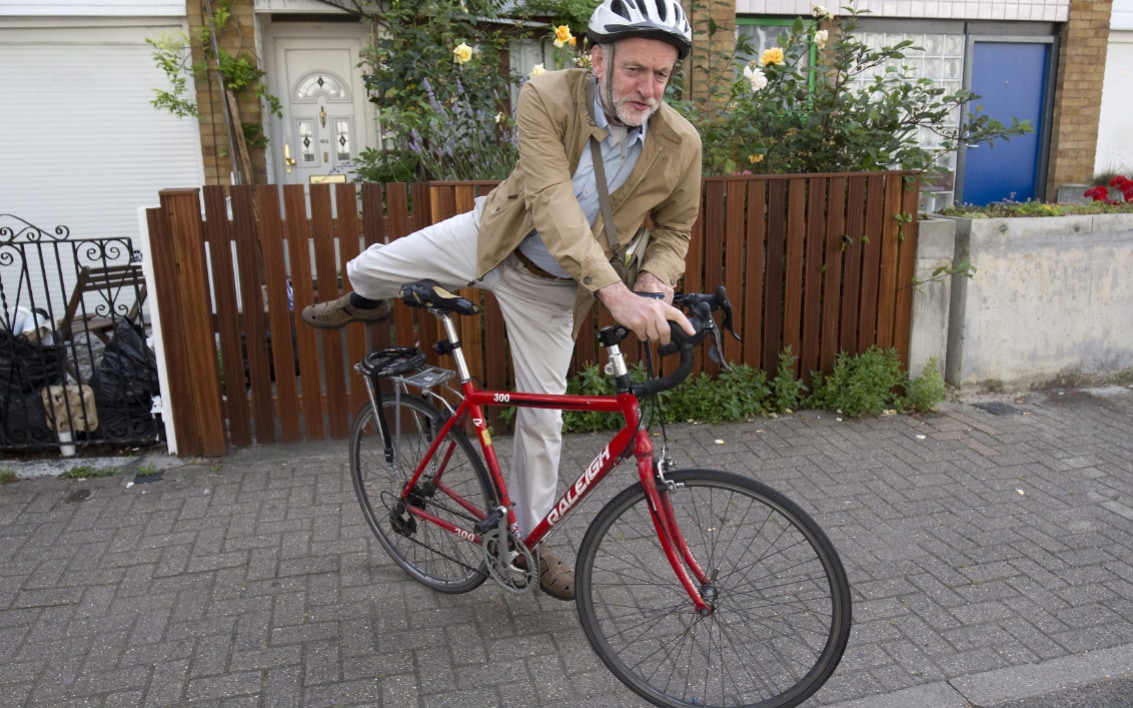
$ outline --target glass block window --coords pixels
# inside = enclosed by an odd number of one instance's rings
[[[964,76],[965,37],[960,35],[917,33],[905,33],[859,32],[859,38],[873,47],[891,46],[905,40],[913,41],[913,47],[920,47],[924,51],[907,50],[905,60],[890,62],[894,68],[908,67],[911,77],[928,79],[949,94],[962,89]],[[931,148],[939,145],[940,137],[936,132],[927,128],[922,128],[918,140],[923,146]],[[938,165],[953,172],[956,167],[956,152],[951,152],[939,156]],[[943,128],[956,129],[960,126],[961,116],[960,110],[953,110]],[[858,88],[863,89],[873,76],[867,76],[859,79]],[[882,73],[887,67],[876,67],[875,73]]]

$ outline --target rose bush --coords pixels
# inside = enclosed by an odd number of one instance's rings
[[[1013,120],[1010,126],[976,112],[958,128],[946,129],[950,115],[979,97],[967,90],[948,93],[928,79],[918,77],[902,63],[908,53],[920,50],[909,41],[874,49],[855,35],[861,12],[850,6],[840,15],[816,4],[809,18],[797,18],[790,30],[779,35],[777,46],[765,49],[756,61],[748,64],[735,82],[715,82],[727,92],[675,103],[703,133],[705,174],[731,174],[743,168],[765,173],[814,173],[889,169],[934,170],[937,156],[955,150],[959,141],[986,142],[1030,132],[1030,125]],[[919,140],[922,127],[934,131],[941,137],[936,147],[924,147]]]
[[[1133,203],[1133,181],[1122,175],[1115,175],[1108,183],[1109,187],[1113,188],[1121,192],[1124,203]],[[1084,196],[1089,197],[1095,202],[1101,202],[1110,205],[1120,205],[1122,201],[1110,198],[1110,190],[1102,185],[1098,185],[1084,192]]]

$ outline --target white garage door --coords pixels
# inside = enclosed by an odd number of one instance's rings
[[[152,22],[130,26],[75,26],[74,19],[65,27],[0,27],[0,132],[4,146],[3,168],[0,172],[0,214],[13,214],[51,232],[60,224],[69,228],[73,238],[137,236],[137,207],[156,205],[158,190],[171,187],[196,187],[202,183],[203,168],[200,153],[197,121],[160,113],[150,105],[154,88],[168,88],[166,76],[155,67],[145,37],[157,38],[163,31],[181,31],[178,19],[163,27]]]

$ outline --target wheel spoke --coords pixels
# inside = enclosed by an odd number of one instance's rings
[[[623,491],[598,513],[582,544],[578,564],[578,606],[585,632],[602,660],[628,687],[659,706],[739,705],[794,706],[816,691],[834,670],[844,650],[850,627],[850,598],[844,571],[831,544],[810,517],[780,494],[748,478],[717,471],[689,470],[669,475],[680,487],[670,495],[676,522],[694,557],[711,579],[711,615],[699,616],[660,548],[640,485]]]
[[[356,420],[351,441],[351,470],[355,491],[367,521],[389,556],[414,579],[441,592],[465,592],[478,586],[487,576],[480,547],[453,534],[434,523],[404,510],[399,497],[445,421],[440,411],[425,401],[404,395],[398,399],[384,396],[381,401],[393,444],[392,463],[386,460],[384,443],[372,407],[367,405]],[[495,505],[495,494],[481,458],[462,431],[453,426],[407,498],[412,505],[457,526],[468,529],[476,519],[469,509],[487,510]],[[443,477],[443,486],[433,482]]]

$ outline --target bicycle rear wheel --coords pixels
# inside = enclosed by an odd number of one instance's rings
[[[351,436],[350,459],[354,488],[367,522],[390,557],[414,579],[443,593],[463,593],[478,587],[488,577],[481,547],[409,512],[400,494],[445,422],[446,415],[426,401],[406,395],[400,396],[400,421],[396,398],[385,394],[379,399],[391,435],[392,448],[389,460],[372,404],[365,405],[355,420]],[[496,494],[482,460],[462,430],[453,426],[428,463],[428,467],[408,497],[413,505],[466,530],[496,503]]]
[[[576,573],[577,606],[583,628],[595,652],[618,678],[638,694],[658,706],[796,706],[819,689],[836,668],[847,643],[852,618],[849,585],[837,553],[817,524],[794,503],[768,486],[739,475],[715,470],[684,470],[667,476],[680,486],[668,495],[680,530],[692,554],[711,580],[713,614],[699,616],[663,553],[640,483],[619,493],[596,515],[581,544]]]

